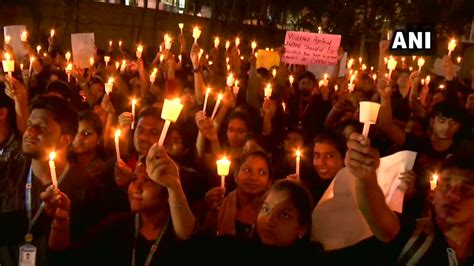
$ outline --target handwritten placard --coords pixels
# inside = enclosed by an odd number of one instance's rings
[[[439,76],[444,77],[445,77],[446,74],[443,65],[444,64],[442,59],[438,58],[436,58],[436,59],[431,69],[430,68],[431,73],[433,73]],[[460,71],[461,67],[458,65],[453,64],[453,69],[455,73]]]
[[[21,41],[21,36],[22,32],[26,30],[26,29],[25,25],[12,25],[10,26],[6,26],[3,28],[4,32],[4,37],[8,35],[11,39],[10,42],[10,46],[11,46],[15,56],[16,61],[20,62],[27,53],[26,52]]]
[[[261,49],[260,48],[257,52],[257,61],[256,63],[257,69],[262,67],[267,69],[270,70],[271,68],[275,66],[279,66],[280,62],[280,57],[278,53],[274,51],[269,51]]]
[[[341,35],[321,34],[306,32],[287,31],[285,39],[285,54],[283,58],[283,62],[291,64],[296,64],[307,65],[311,64],[322,65],[335,65],[337,62],[337,53],[341,39]]]
[[[355,178],[351,173],[348,168],[343,168],[338,172],[316,207],[313,212],[312,218],[313,222],[311,239],[322,244],[325,250],[332,250],[339,249],[351,246],[373,235],[364,217],[358,207],[355,188]],[[399,178],[401,173],[411,169],[412,168],[416,157],[416,153],[411,151],[402,151],[380,159],[380,165],[377,171],[377,181],[385,196],[385,200],[390,209],[394,211],[401,212],[406,187],[402,185]]]
[[[323,75],[327,73],[331,76],[332,75],[336,66],[332,65],[323,65],[311,64],[307,66],[307,70],[313,73],[317,79],[319,79],[323,77]],[[346,71],[347,51],[341,59],[341,61],[339,69],[338,77],[344,77],[346,73]]]
[[[90,63],[89,59],[94,56],[95,52],[95,48],[94,33],[78,33],[74,34],[71,34],[71,41],[73,60],[74,64],[82,68],[86,68],[90,67]]]

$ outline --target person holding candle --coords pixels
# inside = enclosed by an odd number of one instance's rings
[[[16,121],[15,102],[6,94],[6,90],[4,88],[4,84],[0,84],[0,149],[2,152],[0,155],[0,172],[4,172],[7,170],[2,170],[4,166],[20,157],[21,143],[21,136],[19,131],[16,125]]]
[[[382,191],[377,182],[376,170],[379,160],[378,152],[370,146],[370,140],[359,134],[354,133],[348,143],[349,148],[345,160],[350,172],[355,176],[356,195],[359,209],[377,239],[388,244],[388,251],[385,261],[391,264],[418,265],[451,265],[452,263],[460,265],[469,265],[474,263],[473,233],[474,223],[474,167],[469,161],[470,156],[465,154],[455,154],[444,162],[440,169],[439,180],[437,187],[434,192],[432,204],[432,213],[427,218],[413,219],[402,223],[400,218],[386,205]],[[414,246],[413,243],[420,243]]]
[[[258,212],[261,207],[263,196],[272,183],[272,177],[270,160],[265,153],[257,151],[243,156],[239,167],[235,174],[235,180],[238,187],[232,191],[225,197],[225,187],[217,186],[206,193],[206,199],[208,210],[207,216],[204,224],[202,230],[208,234],[213,235],[232,235],[241,238],[247,239],[252,237],[254,233],[254,228],[257,218]]]

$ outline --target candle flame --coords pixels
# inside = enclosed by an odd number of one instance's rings
[[[211,88],[209,86],[206,91],[206,94],[209,94],[211,92]]]
[[[301,156],[301,152],[300,149],[297,149],[296,152],[296,156],[299,157]]]
[[[5,53],[5,59],[8,61],[10,61],[11,57],[9,53]]]
[[[119,129],[118,128],[115,132],[114,136],[116,137],[114,138],[120,138],[121,134],[121,130]]]
[[[218,45],[219,47],[220,41],[218,37],[215,37],[214,41],[214,45],[217,49]]]
[[[50,161],[54,161],[54,160],[56,156],[56,152],[54,151],[53,151],[49,153],[49,157]]]
[[[111,39],[109,42],[109,46],[112,46],[113,45],[113,41]]]
[[[132,100],[132,105],[136,105],[137,101],[136,97],[135,99],[134,97]]]
[[[238,37],[236,37],[235,41],[235,45],[237,48],[240,44],[240,38]]]
[[[218,98],[219,101],[222,100],[223,96],[223,94],[221,93],[219,93]]]
[[[108,83],[113,83],[114,82],[114,78],[110,77],[112,78],[109,78]]]
[[[255,49],[257,46],[257,42],[256,41],[252,41],[251,46],[252,49]]]
[[[179,23],[178,25],[181,31],[184,27],[184,23]]]
[[[55,33],[55,30],[53,29],[51,29],[50,34],[51,37],[54,37]]]
[[[137,51],[141,53],[142,51],[143,53],[143,46],[140,44],[139,46],[138,44]]]
[[[290,75],[289,78],[290,85],[292,85],[294,81],[294,76],[292,75]]]

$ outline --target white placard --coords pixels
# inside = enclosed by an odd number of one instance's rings
[[[10,44],[13,50],[15,58],[17,62],[21,62],[23,58],[27,55],[27,53],[23,47],[23,45],[21,41],[21,36],[22,32],[26,30],[26,26],[24,25],[9,25],[11,26],[6,26],[3,28],[4,32],[4,38],[8,35],[11,37]]]
[[[312,219],[312,241],[320,242],[323,246],[325,250],[332,250],[339,249],[351,246],[373,235],[364,217],[358,208],[355,190],[355,178],[350,172],[348,168],[343,168],[338,173],[324,194],[313,212]],[[399,177],[401,173],[412,169],[416,157],[416,153],[411,151],[402,151],[380,159],[380,165],[377,171],[377,177],[379,185],[384,193],[387,205],[394,211],[401,212],[405,190],[401,184]]]
[[[78,33],[74,34],[71,34],[71,41],[73,61],[76,65],[82,68],[90,68],[90,63],[89,59],[94,56],[95,52],[95,48],[94,33]]]
[[[439,58],[436,58],[435,62],[432,67],[430,71],[430,72],[442,77],[445,77],[445,71],[443,67],[443,60]],[[459,65],[453,64],[453,68],[455,73],[459,72],[461,68]]]
[[[314,74],[317,79],[322,79],[324,74],[327,73],[330,77],[333,72],[335,67],[337,66],[333,65],[321,65],[312,64],[308,65],[307,70]],[[346,51],[341,59],[338,77],[344,77],[346,73],[347,52]]]

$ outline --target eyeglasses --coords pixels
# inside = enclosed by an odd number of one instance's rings
[[[455,192],[460,198],[465,199],[469,199],[474,198],[474,186],[472,185],[464,184],[462,183],[458,185],[453,185],[452,183],[448,182],[441,182],[443,181],[439,182],[437,187],[438,189],[441,193],[446,194],[450,191],[457,191]]]

